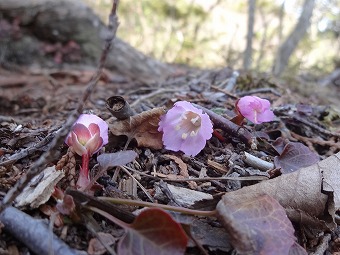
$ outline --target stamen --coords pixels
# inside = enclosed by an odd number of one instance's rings
[[[188,134],[187,133],[183,133],[181,137],[182,137],[183,141],[184,140],[188,137]]]
[[[197,115],[196,117],[191,119],[191,123],[195,126],[197,127],[201,125],[200,116]]]
[[[179,124],[175,126],[175,130],[177,131],[181,128]]]
[[[191,130],[190,136],[192,137],[196,136],[198,132],[192,131]]]

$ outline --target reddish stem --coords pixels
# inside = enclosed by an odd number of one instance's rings
[[[89,175],[89,160],[90,156],[88,152],[82,155],[82,166],[80,169],[79,177],[77,183],[77,189],[82,190],[83,190],[87,187],[90,182]]]
[[[89,162],[90,156],[88,152],[82,155],[82,168],[81,166],[80,174],[84,174],[82,175],[88,177],[89,175]]]
[[[216,130],[214,128],[213,133],[213,134],[219,141],[224,142],[225,142],[226,139]]]

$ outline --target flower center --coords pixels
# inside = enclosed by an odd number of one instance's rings
[[[191,111],[187,111],[181,116],[181,120],[180,120],[178,125],[174,128],[180,132],[181,132],[181,137],[184,141],[188,136],[192,137],[196,136],[201,126],[201,117],[197,114]]]

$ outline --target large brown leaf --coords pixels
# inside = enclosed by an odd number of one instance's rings
[[[274,199],[267,195],[261,195],[254,198],[247,197],[241,200],[234,200],[232,196],[225,196],[222,202],[218,204],[217,209],[218,217],[227,230],[231,242],[235,249],[241,254],[283,255],[288,255],[290,249],[295,242],[294,229],[285,212],[284,208]]]
[[[158,131],[158,125],[161,116],[165,113],[164,108],[160,107],[156,108],[143,112],[137,115],[133,116],[128,119],[115,121],[108,126],[110,130],[113,135],[118,136],[124,135],[128,137],[128,139],[135,139],[139,147],[146,147],[155,149],[159,149],[163,148],[162,133]]]
[[[340,153],[339,153],[308,167],[302,168],[292,173],[283,175],[273,179],[269,180],[228,193],[224,195],[219,203],[226,204],[231,200],[240,201],[254,199],[260,195],[267,194],[271,196],[275,199],[284,207],[289,218],[294,221],[299,222],[322,229],[333,229],[336,225],[334,221],[335,211],[340,208]]]

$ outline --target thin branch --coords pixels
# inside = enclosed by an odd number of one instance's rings
[[[247,145],[253,150],[257,148],[257,144],[256,137],[253,136],[246,128],[239,126],[227,119],[206,108],[196,104],[194,104],[194,106],[200,109],[201,109],[208,114],[211,120],[214,124],[214,128],[218,128],[221,129],[227,133],[232,137],[236,137],[237,138]]]
[[[136,178],[129,172],[128,171],[125,167],[126,166],[120,166],[121,169],[134,180],[137,184],[142,190],[148,198],[150,201],[154,203],[155,202],[154,200],[148,192]]]
[[[34,153],[38,150],[47,145],[53,139],[55,135],[58,131],[48,134],[44,139],[43,139],[34,145],[30,147],[24,149],[12,155],[6,160],[2,162],[0,162],[0,166],[5,166],[13,164],[18,160],[22,159]]]
[[[32,251],[36,254],[50,254],[50,248],[54,255],[74,255],[78,254],[75,250],[70,248],[54,234],[42,220],[35,219],[23,212],[13,207],[9,206],[2,211],[0,215],[0,220],[5,226],[5,230],[11,233],[16,239],[21,241],[24,244]]]

